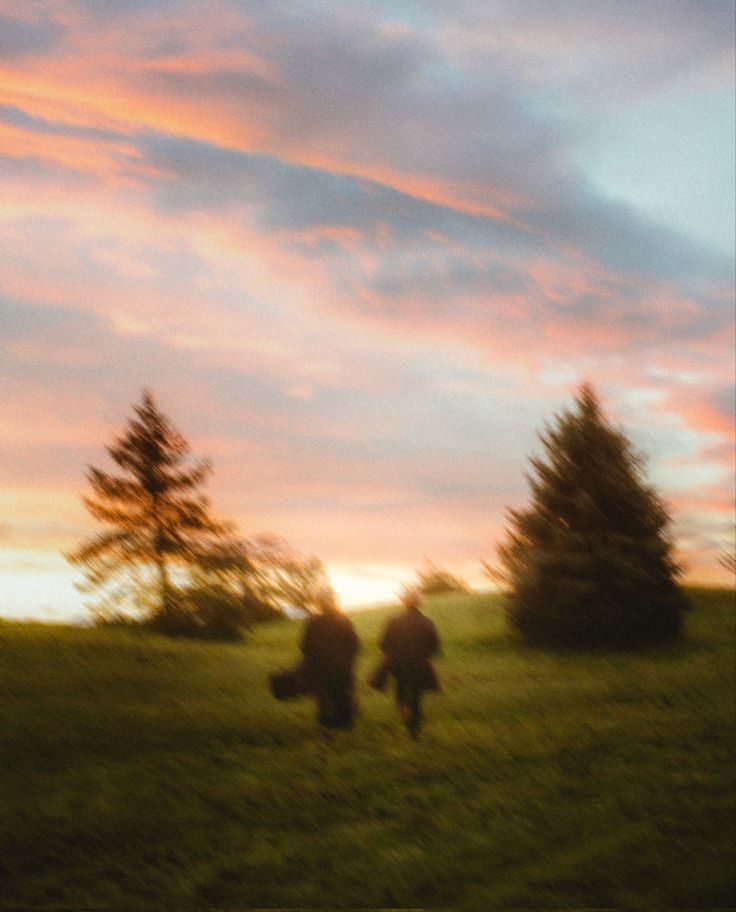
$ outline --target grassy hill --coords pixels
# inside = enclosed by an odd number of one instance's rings
[[[377,656],[374,644],[386,614],[369,611],[355,618],[365,645],[359,663],[362,714],[354,731],[326,740],[315,730],[311,703],[277,704],[266,690],[267,674],[294,661],[300,625],[288,622],[258,628],[240,645],[172,641],[133,631],[0,624],[0,907],[232,908],[237,907],[558,907],[724,907],[734,905],[734,593],[701,590],[682,643],[637,654],[553,655],[521,646],[508,634],[495,596],[463,596],[429,602],[428,609],[444,637],[444,654],[437,664],[445,692],[427,698],[427,729],[417,745],[402,732],[389,697],[371,691],[363,684]]]

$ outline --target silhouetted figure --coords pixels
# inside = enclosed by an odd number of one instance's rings
[[[353,663],[359,648],[358,636],[350,619],[339,610],[332,591],[322,593],[318,601],[319,614],[311,616],[306,623],[301,643],[303,659],[300,667],[310,693],[316,698],[319,723],[327,728],[351,728],[355,712],[355,704],[353,680]]]
[[[420,595],[415,589],[405,589],[400,599],[405,609],[402,613],[388,621],[381,638],[380,645],[385,657],[371,680],[373,686],[382,689],[388,674],[393,675],[396,687],[396,701],[403,720],[412,738],[416,739],[422,722],[421,696],[424,690],[439,690],[438,679],[429,659],[439,651],[440,640],[434,623],[420,611]]]

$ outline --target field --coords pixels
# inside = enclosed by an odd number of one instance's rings
[[[378,908],[451,906],[466,909],[520,908],[721,908],[735,906],[734,593],[698,589],[682,643],[638,653],[585,655],[548,653],[523,647],[508,634],[496,596],[457,596],[427,604],[444,638],[444,653],[437,666],[445,691],[427,698],[427,727],[418,744],[402,732],[389,696],[370,691],[364,682],[376,659],[375,640],[386,613],[369,611],[355,616],[364,644],[358,671],[362,712],[354,731],[326,739],[316,729],[310,702],[278,704],[266,690],[267,674],[294,661],[300,626],[292,621],[259,627],[240,645],[175,641],[133,631],[0,624],[0,908]]]

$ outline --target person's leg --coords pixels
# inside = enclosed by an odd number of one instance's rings
[[[334,697],[328,685],[323,681],[317,690],[315,694],[317,705],[317,720],[319,725],[329,728],[334,727],[335,711],[335,706]]]
[[[409,713],[407,727],[412,738],[417,739],[422,720],[421,705],[421,689],[416,685],[411,688],[411,692],[408,703]]]
[[[400,715],[404,724],[408,726],[411,718],[410,697],[409,690],[405,677],[401,675],[396,675],[396,700]]]
[[[354,704],[352,688],[343,684],[336,688],[334,696],[334,705],[335,709],[334,718],[334,728],[351,728],[353,723],[354,709]]]

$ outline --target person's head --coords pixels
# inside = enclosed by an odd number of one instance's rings
[[[324,615],[339,612],[335,593],[332,588],[325,587],[318,592],[315,598],[315,606],[318,612]]]
[[[404,586],[400,593],[400,600],[402,605],[406,610],[413,611],[419,611],[420,609],[421,599],[419,591],[414,587],[410,586]]]

